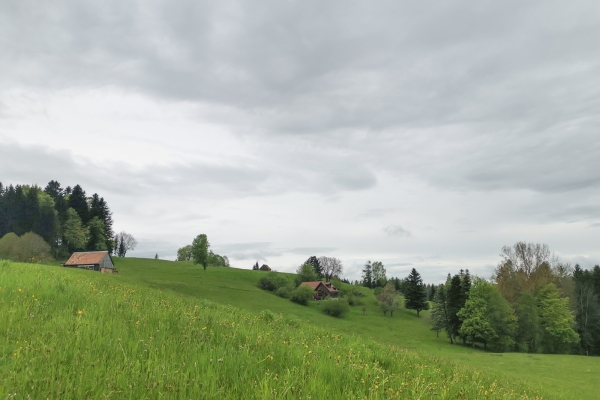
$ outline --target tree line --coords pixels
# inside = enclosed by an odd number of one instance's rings
[[[32,237],[40,247],[42,240],[48,247],[47,257],[65,259],[74,251],[108,251],[112,254],[123,256],[130,250],[134,249],[137,243],[130,234],[124,232],[114,235],[112,213],[105,199],[96,193],[89,197],[80,185],[61,187],[59,182],[51,180],[43,190],[36,185],[10,185],[6,188],[0,182],[0,242],[4,243],[0,247],[5,249],[3,257],[18,256],[24,246],[14,239],[26,237],[29,244],[33,243]]]
[[[564,353],[600,355],[600,267],[596,266],[591,270],[584,270],[577,265],[573,269],[567,264],[561,264],[545,244],[519,242],[514,245],[502,247],[501,260],[494,272],[491,282],[477,277],[472,279],[467,271],[448,277],[445,283],[435,289],[431,316],[432,330],[438,333],[444,331],[452,344],[459,341],[472,345],[480,344],[495,351],[514,351],[536,353]]]

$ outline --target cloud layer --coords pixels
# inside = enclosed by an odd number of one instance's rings
[[[358,278],[361,262],[382,258],[400,275],[413,266],[424,269],[429,280],[443,279],[447,271],[465,266],[488,274],[501,246],[518,240],[546,241],[566,258],[600,263],[594,241],[600,219],[600,142],[598,136],[600,100],[600,18],[594,1],[556,2],[436,2],[427,4],[395,1],[362,2],[270,1],[252,5],[237,1],[126,1],[37,3],[26,1],[0,3],[0,49],[6,62],[0,64],[0,179],[4,183],[45,183],[52,179],[100,192],[111,203],[117,222],[147,242],[137,254],[153,256],[158,249],[168,257],[198,233],[207,232],[214,246],[247,268],[249,260],[264,260],[281,270],[292,270],[309,255],[335,255],[346,263],[349,277]]]

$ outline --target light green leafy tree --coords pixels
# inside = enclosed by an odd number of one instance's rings
[[[374,261],[371,266],[373,287],[384,287],[387,282],[386,270],[382,262],[378,261]]]
[[[177,261],[191,261],[192,259],[192,247],[191,245],[187,245],[183,247],[178,249],[177,254]]]
[[[464,306],[457,314],[462,323],[459,333],[464,336],[473,343],[481,341],[486,349],[489,345],[496,351],[507,351],[514,343],[514,338],[517,326],[517,320],[510,305],[502,296],[496,287],[490,283],[480,278],[476,278],[473,283],[469,292],[469,297]]]
[[[317,281],[319,277],[311,264],[305,263],[299,267],[296,271],[296,275],[295,280],[296,286],[299,286],[302,282],[306,282]]]
[[[66,244],[70,252],[84,249],[86,244],[87,229],[83,226],[82,221],[77,212],[72,208],[67,209],[67,218],[63,227],[63,236],[67,243]]]
[[[395,287],[392,283],[388,283],[383,289],[383,290],[377,297],[380,307],[384,313],[384,317],[389,312],[391,317],[393,317],[393,313],[400,307],[400,303]]]
[[[541,325],[543,330],[542,347],[544,352],[551,353],[560,353],[568,351],[570,345],[579,342],[579,337],[574,330],[575,322],[574,317],[569,308],[569,298],[560,298],[560,294],[555,284],[547,284],[536,293],[537,306]]]

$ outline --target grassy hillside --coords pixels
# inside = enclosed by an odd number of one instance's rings
[[[210,268],[205,271],[191,263],[128,258],[115,260],[120,270],[119,279],[128,282],[171,291],[201,299],[205,298],[223,304],[233,305],[253,312],[259,312],[266,309],[285,315],[291,315],[309,323],[325,327],[339,333],[352,334],[408,349],[414,349],[490,373],[502,373],[513,379],[526,381],[535,386],[542,388],[544,396],[548,398],[595,398],[600,390],[600,383],[590,377],[600,374],[600,359],[594,357],[507,353],[501,354],[485,352],[458,345],[450,345],[444,335],[437,336],[429,330],[428,312],[422,312],[422,318],[417,318],[414,311],[398,310],[392,318],[383,316],[371,294],[363,300],[367,307],[367,314],[362,316],[361,307],[351,307],[350,314],[338,319],[326,316],[318,308],[318,303],[314,302],[308,307],[303,307],[259,289],[255,283],[267,272],[219,268]]]
[[[459,366],[442,359],[344,334],[303,322],[295,317],[280,317],[268,311],[253,313],[235,307],[218,305],[213,302],[125,283],[122,277],[59,267],[0,262],[0,398],[131,398],[135,399],[154,398],[345,398],[468,398],[521,399],[536,398],[533,390],[525,385],[507,381],[502,377]],[[123,276],[134,276],[123,268]]]

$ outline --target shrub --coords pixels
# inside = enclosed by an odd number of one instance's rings
[[[15,247],[16,243],[18,242],[19,238],[15,233],[11,232],[4,235],[0,240],[0,259],[4,258],[11,259],[15,258],[15,253],[14,255]]]
[[[276,295],[283,298],[290,298],[292,294],[293,289],[290,287],[288,286],[285,286],[278,288],[275,292]]]
[[[291,281],[284,275],[273,272],[259,279],[258,284],[259,287],[264,290],[275,291],[281,288],[291,286]]]
[[[276,288],[275,284],[273,283],[269,277],[263,277],[259,279],[258,284],[259,288],[264,289],[262,290],[274,291]]]
[[[347,297],[348,304],[351,306],[364,305],[363,301],[361,300],[360,299],[360,298],[353,294],[349,294]]]
[[[50,246],[46,243],[42,237],[37,234],[32,232],[28,232],[19,238],[13,247],[13,252],[19,261],[28,262],[40,262],[49,260],[51,258],[50,254],[51,250]]]
[[[309,300],[313,299],[314,294],[314,290],[309,286],[300,286],[291,292],[291,301],[304,305],[308,305]]]
[[[323,312],[331,316],[338,317],[349,311],[349,305],[345,300],[341,299],[334,299],[328,298],[321,303],[321,308]]]

